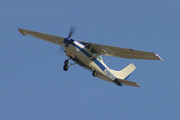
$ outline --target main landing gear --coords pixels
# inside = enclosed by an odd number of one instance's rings
[[[97,72],[95,71],[93,71],[92,74],[94,77],[97,76]]]

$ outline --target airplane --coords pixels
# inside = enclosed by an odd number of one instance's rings
[[[91,71],[93,76],[109,82],[111,82],[119,86],[123,86],[123,84],[129,86],[140,87],[140,85],[135,82],[126,80],[136,68],[134,64],[132,63],[131,63],[123,69],[118,71],[111,69],[103,62],[102,55],[104,55],[118,57],[130,59],[135,59],[156,60],[164,60],[157,54],[152,52],[148,52],[131,49],[122,48],[118,47],[111,46],[98,44],[82,41],[71,39],[71,37],[75,30],[75,27],[71,27],[69,34],[67,38],[38,32],[24,29],[20,28],[18,28],[19,32],[23,35],[26,35],[41,39],[61,46],[62,49],[64,50],[65,54],[68,58],[68,59],[64,61],[64,65],[63,67],[64,71],[67,71],[70,66],[77,64]],[[68,63],[70,59],[76,63],[70,64]]]

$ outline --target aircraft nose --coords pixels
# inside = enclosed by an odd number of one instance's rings
[[[68,44],[73,42],[74,40],[73,39],[65,38],[63,42],[63,43]]]
[[[73,39],[65,38],[63,42],[64,46],[66,47],[70,46],[68,45],[74,42],[74,40]]]
[[[67,38],[65,38],[63,42],[64,44],[65,42],[65,44],[69,42],[69,39]]]

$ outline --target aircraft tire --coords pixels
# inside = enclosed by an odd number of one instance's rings
[[[63,66],[64,71],[67,71],[68,70],[68,66],[66,65]]]
[[[65,60],[64,63],[66,65],[68,65],[69,61],[67,60]]]
[[[93,71],[92,74],[94,77],[97,76],[97,72],[95,71]]]

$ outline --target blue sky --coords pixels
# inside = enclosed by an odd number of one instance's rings
[[[180,1],[176,0],[151,0],[147,1],[139,0],[134,1],[132,0],[92,0],[88,1],[80,0],[73,1],[69,0],[32,0],[28,1],[18,0],[2,0],[0,6],[0,37],[1,35],[0,45],[0,119],[5,120],[18,120],[22,119],[29,120],[37,120],[41,119],[45,120],[68,119],[66,120],[77,119],[95,120],[102,119],[106,120],[113,119],[119,119],[128,120],[137,119],[139,120],[180,119],[179,113],[180,109],[180,97],[179,93],[180,89],[179,71],[180,65],[179,47],[180,31],[180,7]],[[129,78],[129,80],[134,81],[141,85],[141,88],[130,87],[126,86],[120,87],[108,82],[92,77],[92,73],[77,65],[73,66],[65,73],[62,69],[64,62],[67,58],[63,53],[59,54],[60,46],[31,37],[23,36],[18,32],[18,27],[60,36],[67,37],[71,25],[78,27],[72,37],[74,39],[86,41],[95,43],[147,51],[155,52],[163,58],[164,62],[160,61],[138,60],[120,58],[103,56],[105,63],[112,69],[119,70],[133,62],[137,68]]]

